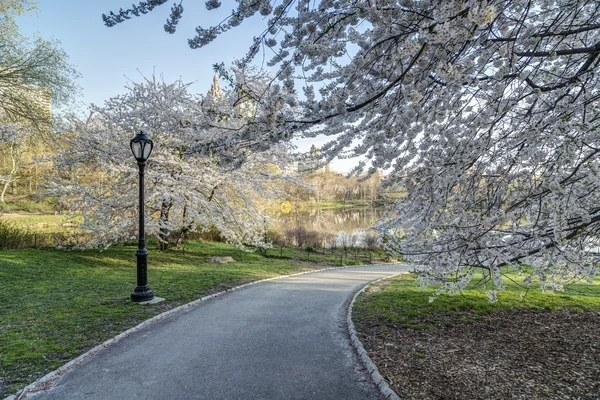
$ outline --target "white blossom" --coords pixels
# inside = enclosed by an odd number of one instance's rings
[[[465,286],[464,278],[475,269],[485,272],[489,285],[501,290],[501,273],[528,266],[532,276],[543,288],[561,289],[561,283],[598,275],[591,249],[597,246],[600,223],[600,85],[598,6],[597,1],[495,0],[354,1],[344,0],[293,1],[275,4],[259,42],[278,34],[278,46],[268,65],[279,68],[278,77],[290,93],[298,84],[309,89],[301,100],[302,114],[278,118],[274,127],[309,137],[326,135],[332,140],[320,149],[325,158],[361,156],[369,160],[371,167],[389,171],[385,184],[390,190],[407,191],[407,197],[393,199],[394,205],[379,228],[386,236],[385,248],[426,266],[421,282],[453,294]],[[199,29],[189,44],[196,49],[235,26],[229,19],[216,27]],[[232,20],[247,18],[260,12],[256,3],[233,2]],[[255,46],[243,62],[249,64],[257,53]],[[117,23],[120,13],[106,23]]]
[[[62,128],[58,139],[62,149],[53,161],[63,173],[50,185],[49,193],[59,197],[72,213],[84,216],[83,228],[95,234],[90,246],[105,245],[131,237],[137,233],[138,191],[138,168],[129,148],[129,140],[141,130],[154,141],[154,148],[145,168],[146,232],[163,243],[175,241],[181,233],[216,229],[223,238],[243,248],[265,247],[265,223],[268,219],[259,206],[259,200],[277,196],[281,180],[287,177],[280,173],[289,158],[287,141],[276,135],[281,144],[265,146],[261,137],[252,133],[251,128],[257,126],[264,130],[266,115],[278,116],[285,106],[276,102],[277,110],[272,109],[273,98],[264,101],[260,98],[268,88],[255,77],[250,77],[235,69],[237,75],[235,90],[218,98],[211,99],[190,95],[187,84],[180,82],[168,83],[154,78],[131,84],[128,93],[109,99],[103,107],[93,107],[88,119],[71,118],[70,124]],[[236,107],[241,102],[252,103],[254,107]]]

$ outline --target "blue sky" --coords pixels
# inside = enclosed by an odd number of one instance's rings
[[[73,63],[82,75],[79,83],[82,88],[82,102],[101,104],[108,98],[125,91],[124,87],[129,80],[138,81],[142,78],[140,74],[151,76],[154,70],[157,75],[163,74],[167,82],[180,78],[186,82],[194,82],[193,91],[206,92],[212,81],[212,64],[222,61],[229,65],[235,58],[240,58],[246,53],[254,34],[261,31],[262,19],[256,18],[229,32],[207,47],[193,50],[188,47],[186,40],[194,35],[194,29],[197,25],[208,26],[222,19],[227,13],[226,8],[210,11],[205,10],[202,1],[184,1],[185,12],[176,34],[164,33],[163,26],[169,14],[170,4],[164,4],[150,13],[110,28],[105,26],[101,18],[102,13],[115,12],[130,5],[132,0],[39,0],[39,11],[35,15],[18,18],[22,32],[29,35],[38,32],[45,38],[54,38],[59,40]]]
[[[33,15],[20,17],[18,22],[23,34],[31,35],[36,32],[46,39],[58,39],[82,77],[78,80],[83,92],[79,102],[75,107],[84,111],[91,102],[100,105],[109,98],[125,92],[127,83],[131,81],[141,81],[142,76],[162,75],[168,83],[180,78],[186,83],[193,82],[192,91],[198,93],[206,93],[212,82],[214,64],[220,62],[230,65],[233,60],[244,56],[252,42],[252,38],[262,32],[266,23],[263,17],[257,16],[245,21],[242,25],[222,35],[205,48],[191,50],[186,40],[194,36],[196,25],[206,27],[217,24],[232,11],[225,5],[216,10],[208,11],[204,8],[204,1],[188,1],[183,3],[184,13],[176,33],[171,35],[162,30],[169,13],[172,1],[160,6],[150,13],[137,17],[111,28],[105,27],[100,15],[131,6],[131,0],[38,0],[39,10]],[[296,141],[300,151],[308,151],[312,142],[320,146],[326,140],[317,138]],[[354,164],[350,159],[333,162],[334,170],[347,171]]]

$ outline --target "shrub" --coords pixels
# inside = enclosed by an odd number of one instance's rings
[[[381,248],[379,243],[380,237],[376,233],[370,232],[372,233],[365,234],[364,237],[364,246],[368,249],[372,251],[375,251]]]
[[[273,245],[278,246],[284,246],[286,243],[286,239],[284,235],[279,232],[278,232],[270,230],[267,233],[267,241],[271,242]]]
[[[30,247],[34,240],[34,235],[30,231],[19,228],[13,224],[8,222],[4,220],[0,220],[0,249],[16,249]]]
[[[303,247],[305,243],[306,239],[306,235],[307,231],[305,227],[300,226],[294,228],[286,229],[285,234],[288,241],[292,244],[298,247]]]
[[[310,247],[322,247],[323,241],[323,237],[321,233],[316,231],[307,231],[305,235],[305,240],[304,244]]]
[[[211,226],[206,229],[207,230],[189,231],[185,233],[185,239],[192,240],[199,240],[207,242],[224,242],[226,241],[216,227]],[[172,235],[174,239],[179,239],[181,236],[181,230]],[[175,242],[175,240],[172,241]]]
[[[315,231],[309,231],[305,228],[301,226],[285,230],[285,237],[287,240],[287,242],[301,248],[305,246],[318,247],[322,247],[324,239],[324,235],[319,232]]]

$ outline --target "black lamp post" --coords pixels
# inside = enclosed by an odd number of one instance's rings
[[[149,287],[147,281],[147,257],[148,253],[145,243],[144,220],[144,171],[146,162],[152,152],[153,146],[153,141],[142,132],[140,132],[130,141],[130,146],[134,156],[137,161],[139,169],[139,237],[138,250],[136,251],[137,263],[137,286],[131,295],[132,302],[140,302],[152,300],[155,297],[153,292]]]

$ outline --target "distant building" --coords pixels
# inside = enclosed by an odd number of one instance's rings
[[[256,107],[254,103],[251,99],[245,97],[243,93],[238,93],[237,99],[233,107],[234,116],[240,118],[251,118],[255,116],[256,112]],[[224,93],[220,86],[218,76],[216,73],[213,77],[213,82],[205,98],[205,106],[217,108],[224,105],[225,98]]]
[[[220,101],[224,99],[224,95],[222,90],[220,87],[219,80],[217,74],[215,74],[213,78],[213,83],[210,88],[207,94],[207,98],[209,98],[214,101]]]
[[[323,160],[320,154],[320,150],[313,144],[309,152],[299,155],[298,159],[290,164],[284,172],[290,174],[309,174],[315,172],[332,172],[331,163],[327,163],[323,166]]]

